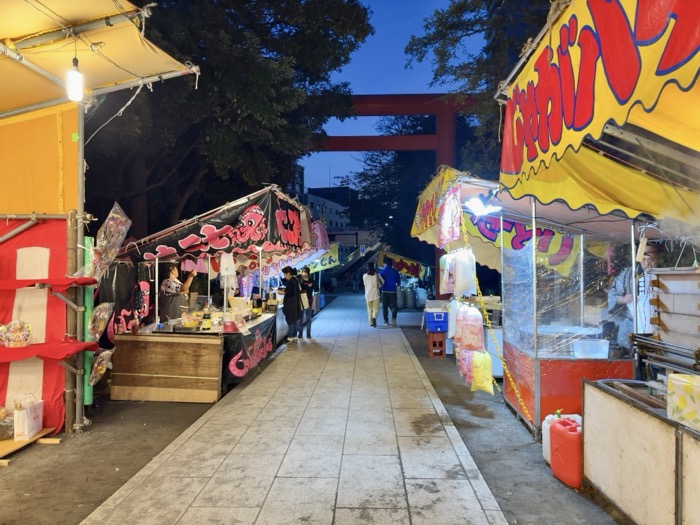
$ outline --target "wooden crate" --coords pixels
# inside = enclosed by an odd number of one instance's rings
[[[145,334],[131,335],[116,335],[112,369],[111,396],[112,400],[131,400],[214,403],[220,398],[222,369],[223,341],[222,336],[212,335]]]

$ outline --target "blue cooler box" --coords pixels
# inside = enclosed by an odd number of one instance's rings
[[[448,312],[442,309],[424,309],[424,325],[428,332],[447,332],[448,328]]]

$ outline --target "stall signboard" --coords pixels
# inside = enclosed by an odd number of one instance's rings
[[[392,267],[401,273],[401,274],[421,279],[424,277],[428,267],[419,262],[393,253],[386,251],[381,251],[376,258],[381,268],[384,264],[385,257],[392,260]]]
[[[700,85],[696,82],[700,65],[697,29],[700,18],[700,1],[617,0],[574,0],[566,4],[558,18],[554,19],[515,78],[501,92],[505,104],[500,181],[516,199],[530,194],[545,204],[561,198],[574,210],[592,204],[601,215],[619,211],[631,218],[644,214],[696,223],[700,196],[687,185],[674,184],[601,155],[584,144],[585,138],[600,139],[612,123],[612,129],[628,124],[692,151],[700,150]]]
[[[530,245],[533,235],[532,225],[525,224],[521,222],[501,218],[497,216],[477,216],[464,212],[463,217],[467,232],[471,236],[476,237],[500,247],[502,242],[505,249],[520,250]],[[580,249],[580,235],[576,235],[566,231],[550,227],[537,227],[535,232],[537,243],[536,248],[538,264],[557,271],[560,275],[568,275],[575,263]]]
[[[230,253],[253,258],[276,253],[289,254],[302,251],[312,246],[312,236],[308,210],[272,186],[228,204],[134,243],[130,243],[122,252],[138,260],[150,261],[161,260],[171,260],[189,256],[194,258],[212,256],[222,253]]]
[[[444,165],[438,169],[438,172],[419,197],[417,209],[411,229],[411,236],[421,238],[424,233],[435,228],[439,222],[439,202],[452,186],[454,187],[460,172]]]
[[[232,351],[233,355],[228,364],[229,371],[234,377],[239,378],[245,376],[249,370],[256,366],[271,352],[276,348],[276,317],[274,316],[254,326],[248,334],[239,333],[237,337],[227,338],[227,343],[232,345],[231,349],[227,348],[227,352]]]
[[[329,249],[329,244],[327,231],[325,225],[320,221],[314,221],[311,226],[313,241],[312,245],[300,251],[278,252],[270,254],[262,253],[260,258],[257,254],[252,254],[245,256],[238,256],[234,258],[236,266],[241,265],[245,266],[252,271],[259,268],[264,278],[268,278],[273,277],[282,273],[282,269],[286,266],[299,267],[309,264],[318,258]]]
[[[329,250],[320,256],[314,261],[308,264],[311,273],[330,269],[339,265],[339,243],[331,243]]]

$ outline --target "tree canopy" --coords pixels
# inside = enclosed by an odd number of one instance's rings
[[[516,65],[522,50],[530,38],[534,38],[545,24],[550,6],[550,0],[534,0],[530,3],[517,0],[452,0],[447,8],[437,10],[424,21],[424,35],[411,37],[405,49],[409,66],[413,60],[420,62],[430,59],[433,66],[432,86],[449,86],[456,96],[470,95],[475,101],[475,105],[471,107],[468,121],[474,130],[474,141],[463,144],[460,169],[471,171],[475,176],[487,179],[497,179],[499,172],[500,150],[499,134],[500,120],[500,108],[493,98],[500,84]],[[473,51],[475,42],[483,42],[477,53]]]
[[[414,61],[431,61],[433,68],[432,86],[445,86],[458,99],[469,97],[475,102],[467,107],[469,113],[457,118],[457,146],[461,153],[457,167],[484,179],[497,179],[499,174],[500,145],[499,140],[499,108],[494,96],[501,81],[505,79],[517,62],[524,44],[538,33],[545,22],[550,3],[545,0],[524,3],[514,0],[452,0],[447,8],[437,10],[424,21],[424,35],[411,37],[405,49],[408,58],[407,67]],[[353,222],[381,232],[382,240],[391,244],[398,253],[430,263],[432,255],[424,250],[433,248],[412,238],[409,233],[419,195],[435,173],[435,155],[431,152],[381,152],[365,154],[363,171],[344,178],[343,183],[353,185],[358,191],[357,206],[349,212]],[[435,132],[434,120],[426,117],[394,117],[382,119],[379,133],[405,135]]]
[[[98,212],[108,209],[116,198],[135,221],[131,231],[140,236],[244,195],[268,182],[284,185],[295,175],[297,160],[310,152],[330,114],[347,114],[348,84],[331,82],[331,73],[341,68],[373,30],[369,22],[370,10],[356,0],[175,0],[165,0],[147,20],[146,36],[177,59],[199,65],[201,76],[172,80],[139,91],[110,94],[87,118],[86,125],[88,137],[134,98],[131,107],[86,142],[88,206]]]

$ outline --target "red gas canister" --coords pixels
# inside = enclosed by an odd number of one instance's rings
[[[561,418],[555,421],[550,428],[551,466],[554,476],[567,485],[576,489],[581,488],[582,482],[582,437],[580,424],[573,420]]]

